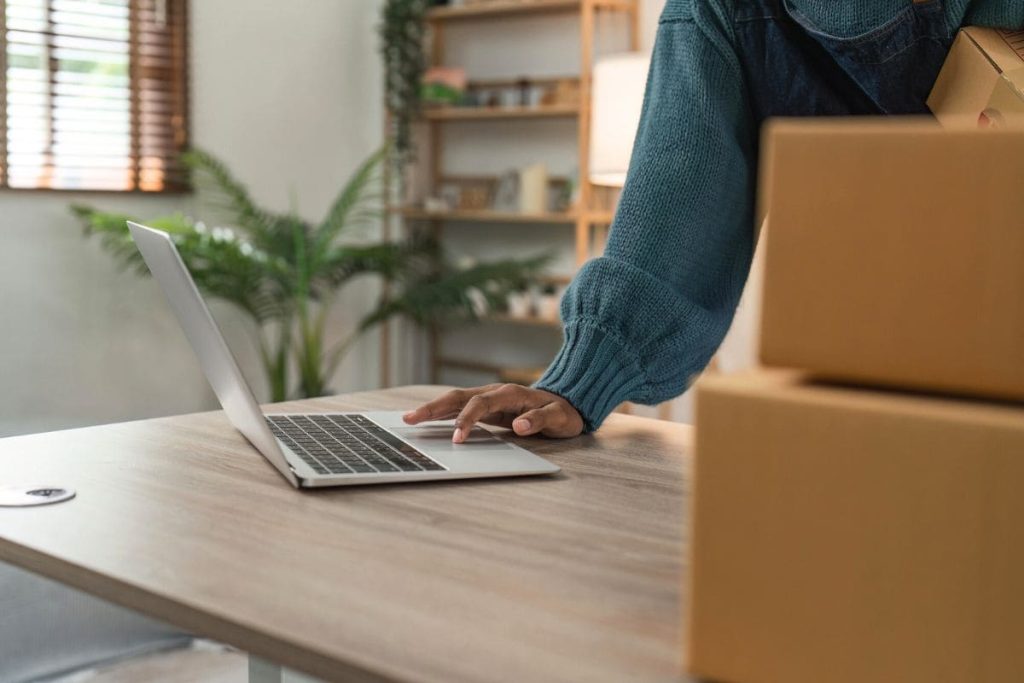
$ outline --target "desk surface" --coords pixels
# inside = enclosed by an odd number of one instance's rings
[[[564,468],[555,477],[356,487],[296,492],[215,412],[5,439],[0,440],[0,481],[54,484],[77,488],[78,498],[60,505],[0,510],[0,559],[295,669],[332,681],[668,681],[681,679],[681,582],[684,505],[688,492],[690,433],[687,427],[615,414],[598,434],[566,441],[529,440],[528,447]],[[437,387],[409,387],[268,406],[267,412],[407,408],[439,393]]]

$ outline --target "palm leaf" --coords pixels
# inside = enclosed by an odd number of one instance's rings
[[[291,241],[291,227],[289,218],[259,207],[252,198],[246,186],[234,176],[224,163],[209,152],[194,148],[182,154],[182,160],[193,172],[193,182],[206,191],[205,204],[222,218],[246,232],[255,245],[270,254],[283,255],[290,253]]]
[[[378,193],[370,193],[379,179],[380,166],[386,150],[382,147],[365,160],[350,178],[331,206],[324,220],[315,231],[313,254],[321,254],[345,230],[360,222],[366,222],[380,215],[379,208],[375,211],[367,210],[366,205],[372,202],[378,203],[382,196]]]

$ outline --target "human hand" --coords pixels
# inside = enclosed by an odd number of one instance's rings
[[[453,443],[463,443],[477,422],[511,428],[518,436],[541,435],[558,438],[569,438],[582,434],[584,422],[577,410],[566,400],[555,394],[546,391],[513,384],[492,384],[476,388],[453,390],[403,415],[406,424],[414,425],[425,421],[455,419],[455,428],[452,439]]]

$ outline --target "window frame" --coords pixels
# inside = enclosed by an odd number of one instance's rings
[[[132,186],[127,189],[99,188],[38,187],[12,187],[8,185],[8,157],[9,135],[7,119],[7,0],[0,0],[0,194],[17,193],[44,193],[131,196],[163,196],[188,195],[193,193],[190,174],[183,170],[178,178],[164,176],[162,189],[148,190],[140,188],[140,128],[139,121],[141,93],[138,57],[140,50],[138,31],[139,13],[145,0],[128,0],[129,12],[129,57],[130,121],[129,138],[132,178]],[[180,14],[178,25],[169,30],[176,70],[174,78],[180,88],[180,110],[183,121],[180,127],[170,126],[167,132],[169,137],[180,131],[180,139],[174,146],[177,156],[190,148],[192,136],[190,23],[190,0],[164,0],[169,4],[176,5]],[[48,10],[53,0],[43,0]],[[169,155],[165,159],[174,159]]]

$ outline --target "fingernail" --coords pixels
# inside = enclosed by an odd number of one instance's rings
[[[411,411],[404,413],[403,416],[402,416],[404,420],[407,420],[413,417],[416,413],[416,411]]]
[[[454,443],[461,443],[464,438],[464,430],[461,428],[455,428],[452,439]]]
[[[523,418],[515,420],[514,424],[514,428],[519,431],[525,431],[530,429],[531,425],[528,419]]]

